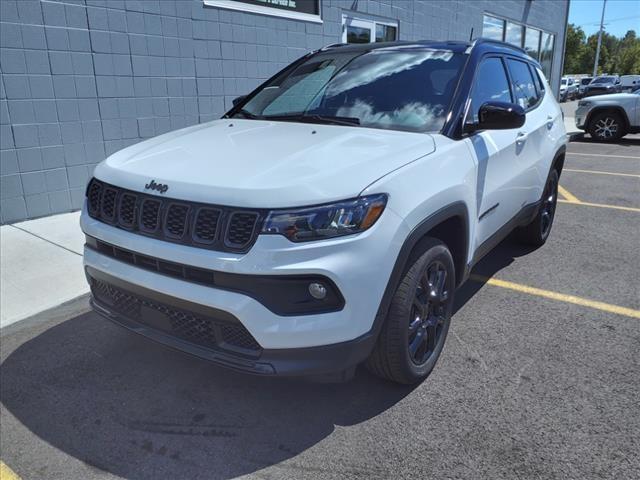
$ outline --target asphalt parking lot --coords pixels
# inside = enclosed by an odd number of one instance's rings
[[[636,479],[640,470],[640,217],[640,136],[633,136],[611,146],[584,141],[571,142],[560,184],[563,188],[552,236],[545,246],[533,252],[508,239],[476,267],[473,278],[457,294],[457,308],[444,352],[430,379],[412,389],[387,383],[360,369],[352,383],[322,384],[299,380],[260,378],[230,372],[135,336],[88,312],[86,297],[2,330],[0,376],[1,424],[1,459],[23,479],[191,478],[226,479],[244,475],[261,479],[370,478]]]

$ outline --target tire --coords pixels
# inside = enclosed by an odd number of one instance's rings
[[[517,229],[517,237],[523,243],[538,247],[544,245],[547,240],[553,225],[557,203],[559,174],[557,170],[553,169],[550,174],[544,190],[539,210],[534,219],[528,224]]]
[[[589,123],[588,130],[592,138],[599,141],[608,142],[612,142],[618,140],[626,134],[626,129],[624,120],[620,114],[615,112],[602,112],[594,115],[594,116]]]
[[[452,256],[446,245],[436,239],[428,238],[424,241],[425,250],[419,257],[413,260],[396,289],[386,318],[374,348],[366,363],[367,368],[377,376],[400,384],[413,384],[424,380],[433,369],[443,349],[451,319],[455,286],[455,270]]]

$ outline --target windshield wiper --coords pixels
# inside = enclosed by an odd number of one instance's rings
[[[302,115],[302,119],[310,119],[318,123],[322,123],[342,125],[351,126],[359,126],[360,122],[359,118],[353,117],[331,116],[313,114],[311,115]]]
[[[332,116],[316,114],[296,114],[294,115],[283,115],[265,116],[260,118],[267,120],[295,121],[313,123],[332,124],[336,125],[355,126],[360,126],[360,119],[353,117]]]
[[[241,109],[236,112],[235,112],[234,116],[238,115],[242,115],[244,118],[249,119],[264,119],[265,117],[251,113],[244,109]]]

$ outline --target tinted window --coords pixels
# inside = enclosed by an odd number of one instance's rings
[[[516,101],[519,105],[526,109],[533,107],[538,102],[539,98],[531,71],[527,63],[515,60],[509,59],[507,61],[513,84]]]
[[[476,74],[471,99],[471,112],[473,116],[473,122],[477,122],[479,109],[485,103],[489,101],[493,101],[512,102],[509,85],[502,61],[498,58],[486,58],[480,65]]]
[[[321,121],[316,117],[339,117],[361,126],[416,131],[436,131],[442,128],[465,57],[450,51],[421,48],[389,49],[382,48],[369,51],[342,51],[334,49],[311,56],[299,65],[284,72],[260,90],[242,108],[245,116],[254,116],[260,119],[288,120],[296,121],[296,117],[307,116],[306,121]]]
[[[615,79],[615,77],[598,77],[591,82],[592,84],[607,83],[614,83]]]

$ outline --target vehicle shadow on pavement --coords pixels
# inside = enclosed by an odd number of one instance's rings
[[[307,470],[302,460],[297,462],[295,457],[334,433],[335,427],[355,425],[371,419],[393,407],[416,388],[397,385],[381,380],[360,368],[351,382],[344,384],[322,384],[304,380],[258,377],[234,372],[162,346],[116,326],[94,313],[89,312],[61,322],[19,345],[0,365],[0,399],[7,410],[43,441],[93,467],[130,479],[181,478],[232,478],[287,461],[281,468]],[[532,250],[507,239],[481,261],[474,269],[473,274],[489,277]],[[358,465],[331,465],[326,468],[371,477],[387,476],[368,461]],[[483,287],[483,282],[469,281],[456,294],[456,312]],[[17,340],[3,337],[3,347],[10,351]]]
[[[475,265],[472,271],[473,279],[469,279],[465,284],[456,291],[454,307],[454,314],[464,306],[486,284],[486,280],[481,280],[479,278],[488,279],[501,270],[512,264],[519,257],[525,256],[536,250],[536,247],[524,245],[513,238],[514,234],[511,234],[497,246],[479,262]]]
[[[90,312],[62,322],[23,343],[10,353],[0,368],[0,397],[4,407],[26,427],[47,443],[93,467],[131,479],[180,478],[231,478],[291,459],[284,468],[306,468],[293,457],[317,444],[334,432],[336,426],[349,426],[363,422],[394,406],[414,389],[382,381],[360,368],[353,381],[345,384],[323,384],[302,380],[255,377],[219,368],[207,362],[164,347],[130,333]],[[379,476],[375,466],[363,462],[359,475]],[[331,469],[352,472],[354,465],[331,465]],[[4,345],[11,350],[11,338]]]

